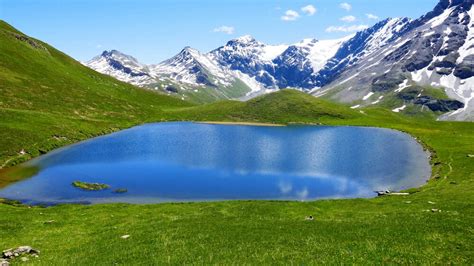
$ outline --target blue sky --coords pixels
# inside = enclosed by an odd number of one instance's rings
[[[243,35],[250,34],[258,40],[269,44],[294,43],[304,38],[331,39],[349,35],[350,31],[375,24],[379,20],[389,17],[407,17],[416,18],[433,9],[438,0],[281,0],[275,1],[263,0],[94,0],[0,0],[0,18],[27,34],[47,42],[79,60],[87,60],[106,49],[116,49],[134,56],[144,63],[157,63],[174,55],[187,45],[205,52],[223,45],[227,40]]]

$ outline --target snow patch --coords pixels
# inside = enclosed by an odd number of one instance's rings
[[[393,109],[392,111],[398,113],[401,111],[403,111],[406,107],[406,105],[404,105],[398,108]]]
[[[363,97],[363,99],[364,101],[369,99],[373,94],[374,96],[374,92],[369,92],[368,94]]]
[[[395,90],[395,92],[398,92],[396,93],[400,92],[406,88],[409,87],[408,82],[409,82],[408,79],[405,79],[400,85],[399,83],[398,89]]]

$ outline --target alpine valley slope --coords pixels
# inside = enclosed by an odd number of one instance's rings
[[[117,51],[106,51],[85,64],[98,71],[136,85],[165,91],[171,95],[200,102],[209,102],[217,99],[234,98],[247,99],[261,94],[288,87],[300,89],[319,97],[325,97],[357,108],[373,105],[380,105],[391,109],[395,112],[409,112],[429,110],[438,115],[448,112],[440,119],[455,120],[474,120],[474,15],[473,0],[441,0],[432,11],[418,19],[400,18],[386,19],[365,30],[339,40],[324,40],[306,39],[294,45],[266,45],[247,35],[230,41],[223,46],[204,54],[188,46],[174,57],[159,64],[148,66],[139,63],[134,59]],[[425,93],[433,88],[444,91],[451,100],[433,97],[433,93]],[[402,90],[413,92],[408,97]]]

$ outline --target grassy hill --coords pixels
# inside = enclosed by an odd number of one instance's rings
[[[474,264],[474,256],[474,145],[474,123],[437,122],[430,118],[411,117],[374,107],[355,111],[293,90],[285,90],[245,102],[227,101],[197,106],[172,98],[136,88],[90,70],[46,44],[21,34],[5,23],[0,23],[0,160],[4,166],[11,165],[57,147],[83,139],[145,122],[168,120],[181,120],[292,123],[321,123],[329,125],[349,125],[386,127],[408,132],[432,152],[432,178],[424,187],[411,189],[409,196],[302,202],[246,201],[140,205],[120,204],[82,205],[65,205],[45,208],[12,204],[7,201],[0,202],[0,251],[25,244],[41,250],[40,258],[31,258],[29,262],[37,265],[170,264],[438,264]],[[305,221],[304,216],[314,215],[315,221]],[[121,239],[122,235],[130,235],[129,239]],[[19,154],[25,148],[26,154]]]
[[[242,121],[280,123],[317,123],[329,119],[341,119],[355,118],[362,115],[361,114],[347,107],[329,102],[325,100],[319,99],[302,92],[288,89],[265,95],[255,98],[246,102],[234,101],[222,101],[210,104],[185,108],[181,108],[170,112],[170,115],[179,120],[220,121]]]
[[[78,62],[47,44],[23,34],[1,20],[0,23],[0,167],[11,165],[37,155],[58,146],[133,125],[150,121],[154,121],[168,109],[191,105],[184,101],[137,88],[91,70]],[[25,150],[26,154],[19,154],[21,150]]]

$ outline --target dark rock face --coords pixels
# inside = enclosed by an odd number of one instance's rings
[[[212,83],[209,77],[206,73],[201,73],[203,72],[199,73],[198,74],[196,77],[196,82],[199,84],[205,85],[211,87],[218,87],[213,83]]]
[[[454,75],[462,79],[465,79],[470,78],[474,76],[474,55],[468,55],[462,62],[462,63],[457,66],[454,72]]]
[[[114,69],[119,70],[133,77],[142,76],[150,76],[146,73],[142,72],[135,72],[131,69],[122,65],[122,63],[118,61],[111,58],[107,58],[107,60],[110,66],[112,66]]]
[[[168,86],[164,89],[167,91],[173,93],[178,93],[178,89],[176,87],[172,86]]]
[[[435,112],[447,112],[456,110],[464,107],[463,103],[456,100],[443,100],[435,99],[431,97],[427,96],[421,96],[417,98],[416,98],[414,102],[414,104],[427,106],[429,109]]]
[[[375,92],[384,92],[392,90],[396,88],[401,83],[402,83],[405,78],[404,77],[400,75],[396,75],[391,73],[388,73],[376,78],[372,81],[372,91]]]
[[[410,88],[398,94],[397,97],[403,100],[408,102],[412,102],[413,104],[420,105],[428,107],[431,111],[436,112],[447,112],[456,110],[464,107],[463,103],[456,100],[437,99],[433,97],[425,95],[420,95],[420,90],[415,88]]]
[[[404,44],[393,52],[388,55],[383,59],[384,61],[389,63],[392,62],[397,62],[405,56],[410,52],[410,49],[413,43],[413,41],[409,40]]]
[[[119,60],[126,59],[127,59],[131,61],[136,61],[136,59],[130,56],[123,54],[118,51],[114,50],[110,50],[112,51],[105,51],[100,55],[104,58],[105,58],[110,66],[115,69],[123,72],[133,77],[148,76],[150,75],[148,73],[135,71],[128,67],[124,66],[122,62]]]
[[[414,89],[408,89],[402,92],[397,95],[398,97],[399,98],[405,101],[412,101],[416,98],[419,93],[419,91]]]
[[[430,65],[433,60],[435,54],[439,51],[443,44],[443,41],[440,34],[434,34],[422,40],[421,47],[417,51],[408,61],[405,66],[405,69],[410,72],[422,69]],[[424,38],[419,33],[415,38],[420,39]]]
[[[279,56],[273,60],[273,64],[277,67],[269,69],[276,80],[278,80],[278,86],[281,88],[289,87],[310,88],[314,87],[311,82],[307,82],[310,80],[313,73],[313,69],[310,62],[307,58],[309,51],[301,47],[291,46],[286,50]]]

